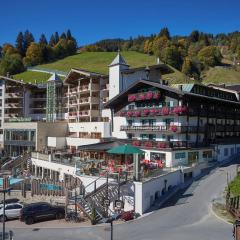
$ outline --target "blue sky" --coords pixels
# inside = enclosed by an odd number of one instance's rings
[[[45,33],[48,39],[53,31],[62,32],[69,28],[77,39],[79,45],[90,43],[106,38],[114,38],[118,37],[125,38],[133,37],[142,34],[146,35],[159,32],[160,28],[167,26],[172,35],[180,34],[178,35],[188,34],[193,30],[197,29],[201,31],[214,33],[235,31],[240,29],[240,0],[144,0],[122,0],[120,1],[112,0],[14,0],[1,0],[0,27],[0,45],[6,42],[15,43],[16,35],[20,31],[30,30],[38,41],[40,33]]]

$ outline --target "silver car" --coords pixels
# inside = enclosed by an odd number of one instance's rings
[[[5,207],[5,216],[3,216],[3,206],[0,210],[0,222],[3,222],[4,218],[6,220],[4,221],[11,219],[19,218],[20,214],[21,209],[22,211],[23,205],[19,203],[12,203],[10,204],[6,204]]]

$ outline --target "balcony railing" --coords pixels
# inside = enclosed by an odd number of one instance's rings
[[[190,133],[194,133],[198,131],[200,132],[204,132],[205,130],[205,128],[201,126],[200,127],[194,126],[185,126],[167,125],[162,126],[154,125],[148,125],[134,126],[124,125],[126,126],[121,126],[120,129],[122,131],[147,131],[145,132],[151,131],[155,132],[156,131],[162,131],[180,133],[184,133],[188,132]]]
[[[178,106],[176,107],[164,107],[148,108],[141,108],[130,110],[126,110],[119,112],[120,117],[121,116],[129,117],[144,117],[155,116],[159,116],[178,115],[184,115],[186,114],[188,110],[187,107],[183,106]]]
[[[129,143],[135,146],[144,148],[157,149],[165,149],[169,148],[171,149],[186,148],[187,146],[187,141],[162,141],[144,140],[129,140]]]

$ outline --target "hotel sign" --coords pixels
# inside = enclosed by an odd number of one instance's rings
[[[31,122],[32,121],[31,117],[25,118],[23,118],[19,117],[21,118],[11,118],[10,117],[9,122]]]

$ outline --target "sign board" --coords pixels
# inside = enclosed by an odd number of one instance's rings
[[[31,117],[26,118],[20,117],[18,118],[11,118],[10,117],[9,122],[31,122],[32,118],[31,120]]]
[[[105,207],[109,207],[110,205],[110,200],[108,199],[103,199],[103,204]]]
[[[123,209],[124,208],[124,204],[123,201],[119,200],[115,200],[115,207],[118,209]]]

